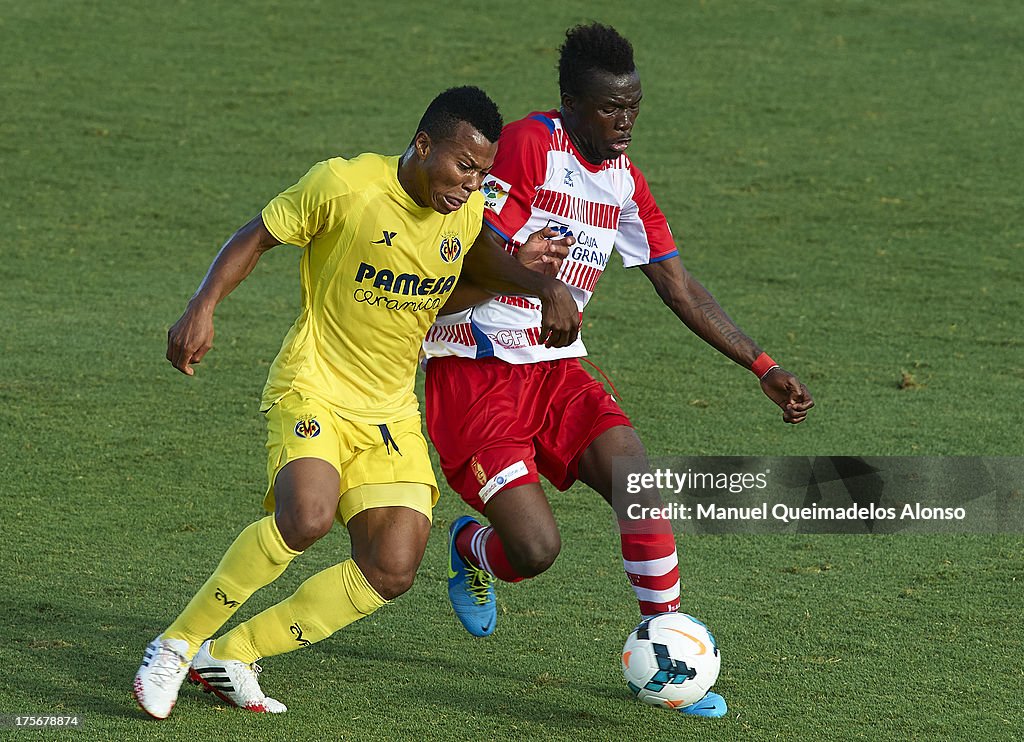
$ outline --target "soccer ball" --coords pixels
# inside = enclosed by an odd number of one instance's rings
[[[705,696],[717,679],[721,660],[716,641],[703,623],[685,613],[663,613],[644,620],[628,635],[622,653],[622,669],[629,688],[642,702],[675,710],[695,703]]]

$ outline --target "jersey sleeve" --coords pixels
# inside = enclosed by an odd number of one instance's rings
[[[263,221],[272,235],[282,243],[306,247],[315,235],[328,228],[335,226],[333,222],[342,217],[335,208],[335,199],[344,189],[343,181],[339,179],[327,160],[316,164],[295,184],[270,201],[262,212]]]
[[[661,261],[677,255],[678,251],[666,218],[658,206],[642,173],[631,164],[630,173],[634,181],[634,192],[623,208],[616,237],[615,248],[621,256],[625,267],[633,267]]]
[[[478,192],[470,195],[467,203],[461,208],[464,210],[463,221],[464,248],[467,251],[473,247],[481,231],[483,220],[484,206],[482,196]]]
[[[552,126],[543,114],[536,114],[506,126],[499,137],[498,148],[494,164],[482,187],[485,200],[484,221],[508,242],[522,227],[530,217],[532,204],[538,188],[544,183],[547,167],[547,153],[551,138]]]

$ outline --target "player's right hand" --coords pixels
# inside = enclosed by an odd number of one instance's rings
[[[169,330],[166,358],[176,369],[189,376],[194,375],[193,364],[198,364],[212,347],[214,335],[214,329],[212,312],[194,308],[190,305],[179,319]]]
[[[781,367],[776,367],[768,372],[760,382],[762,389],[766,395],[782,409],[784,423],[797,424],[806,419],[807,413],[814,405],[814,401],[807,387],[795,376]]]
[[[571,232],[567,232],[551,227],[545,227],[530,235],[526,241],[518,250],[516,256],[521,265],[532,270],[551,276],[556,276],[564,259],[568,255],[569,249],[576,241]]]

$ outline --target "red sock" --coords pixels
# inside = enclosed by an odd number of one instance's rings
[[[509,561],[499,537],[491,526],[485,527],[476,523],[469,523],[460,530],[456,537],[455,544],[457,553],[467,562],[505,582],[517,582],[526,579],[517,573]]]
[[[670,522],[661,518],[639,521],[620,521],[621,547],[626,574],[635,592],[641,615],[645,618],[659,613],[676,611],[680,604],[680,590],[677,552]]]

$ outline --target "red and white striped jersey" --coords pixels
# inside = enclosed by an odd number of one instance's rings
[[[531,234],[547,226],[554,226],[563,234],[571,232],[577,241],[563,262],[558,277],[568,285],[578,305],[581,317],[614,248],[628,268],[677,256],[677,249],[665,218],[651,194],[645,178],[625,154],[596,166],[583,159],[569,139],[558,111],[531,114],[504,127],[494,165],[482,188],[485,199],[485,224],[503,238],[511,252],[524,242]],[[424,349],[428,357],[451,355],[480,358],[493,356],[517,364],[587,355],[582,336],[565,348],[546,348],[540,343],[541,307],[538,299],[516,296],[500,296],[460,313],[439,317],[426,335]]]

